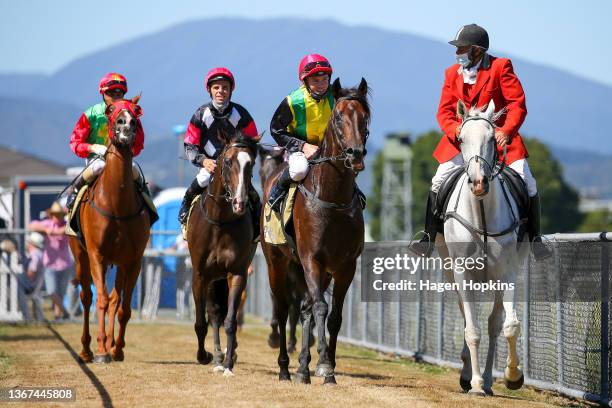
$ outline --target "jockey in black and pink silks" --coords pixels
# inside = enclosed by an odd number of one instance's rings
[[[219,131],[229,134],[240,132],[246,138],[256,141],[260,140],[255,123],[248,111],[242,106],[230,100],[235,87],[235,80],[231,71],[223,67],[218,67],[210,70],[205,79],[205,87],[211,98],[211,101],[197,108],[190,121],[186,131],[184,142],[185,155],[199,170],[198,174],[186,191],[179,214],[179,220],[182,225],[186,223],[190,204],[195,197],[203,192],[208,185],[216,167],[216,160],[225,146],[224,141],[218,138]],[[259,215],[260,201],[255,190],[251,186],[249,195],[251,206],[257,214],[253,215],[254,221],[259,221]],[[257,224],[255,230],[256,237],[260,231]]]
[[[67,200],[67,207],[71,210],[78,192],[83,185],[89,184],[101,173],[105,166],[104,156],[110,143],[108,121],[105,113],[108,106],[116,102],[123,100],[128,88],[126,79],[123,75],[116,73],[108,73],[99,81],[99,91],[102,96],[103,101],[88,108],[79,118],[72,132],[70,140],[70,148],[77,156],[86,159],[86,168],[72,183],[73,188]],[[139,121],[136,138],[132,147],[132,153],[135,158],[144,148],[144,131]],[[140,189],[149,194],[136,163],[132,163],[134,180],[138,182]]]

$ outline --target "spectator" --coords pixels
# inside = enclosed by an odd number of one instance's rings
[[[26,251],[25,273],[21,274],[19,278],[19,299],[20,307],[26,323],[31,322],[31,317],[28,305],[28,297],[32,302],[34,315],[36,322],[42,322],[44,319],[42,307],[42,294],[44,279],[43,252],[45,237],[41,234],[37,232],[30,232],[26,238]]]
[[[54,202],[47,212],[48,218],[30,223],[28,228],[33,231],[46,234],[43,252],[43,264],[45,269],[44,276],[47,295],[51,297],[53,303],[55,322],[64,319],[68,319],[69,315],[63,305],[63,299],[67,289],[68,284],[74,274],[73,262],[69,251],[68,238],[65,234],[66,224],[65,218],[66,212],[58,202]]]

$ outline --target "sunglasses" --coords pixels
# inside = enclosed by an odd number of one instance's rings
[[[322,61],[317,61],[315,62],[311,62],[305,65],[304,70],[304,72],[308,72],[318,67],[331,68],[330,64],[328,62]]]

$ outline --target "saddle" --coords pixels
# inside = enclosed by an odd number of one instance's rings
[[[507,166],[504,166],[498,176],[504,189],[512,196],[517,204],[518,210],[518,219],[526,219],[528,215],[530,202],[526,184],[517,171]],[[437,195],[434,215],[438,221],[438,232],[443,232],[443,225],[444,215],[447,209],[451,195],[460,177],[464,173],[464,169],[461,167],[452,172],[443,182]],[[499,169],[499,164],[495,170]]]
[[[265,242],[274,245],[286,245],[295,250],[296,248],[295,243],[293,223],[293,216],[292,212],[298,186],[298,183],[292,183],[285,198],[281,204],[280,210],[280,214],[274,211],[268,203],[265,204],[264,211],[264,222],[263,229]]]

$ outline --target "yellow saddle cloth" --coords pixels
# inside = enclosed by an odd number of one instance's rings
[[[185,223],[181,225],[181,229],[183,236],[183,238],[186,242],[187,238],[189,221],[193,209],[197,203],[201,198],[201,194],[196,196],[195,196],[191,203],[188,213],[187,219]]]
[[[281,205],[281,209],[280,214],[273,210],[267,202],[264,207],[264,241],[273,245],[285,245],[288,243],[285,231],[286,226],[291,222],[293,206],[297,189],[297,183],[292,183],[290,187],[287,195],[284,201]]]

